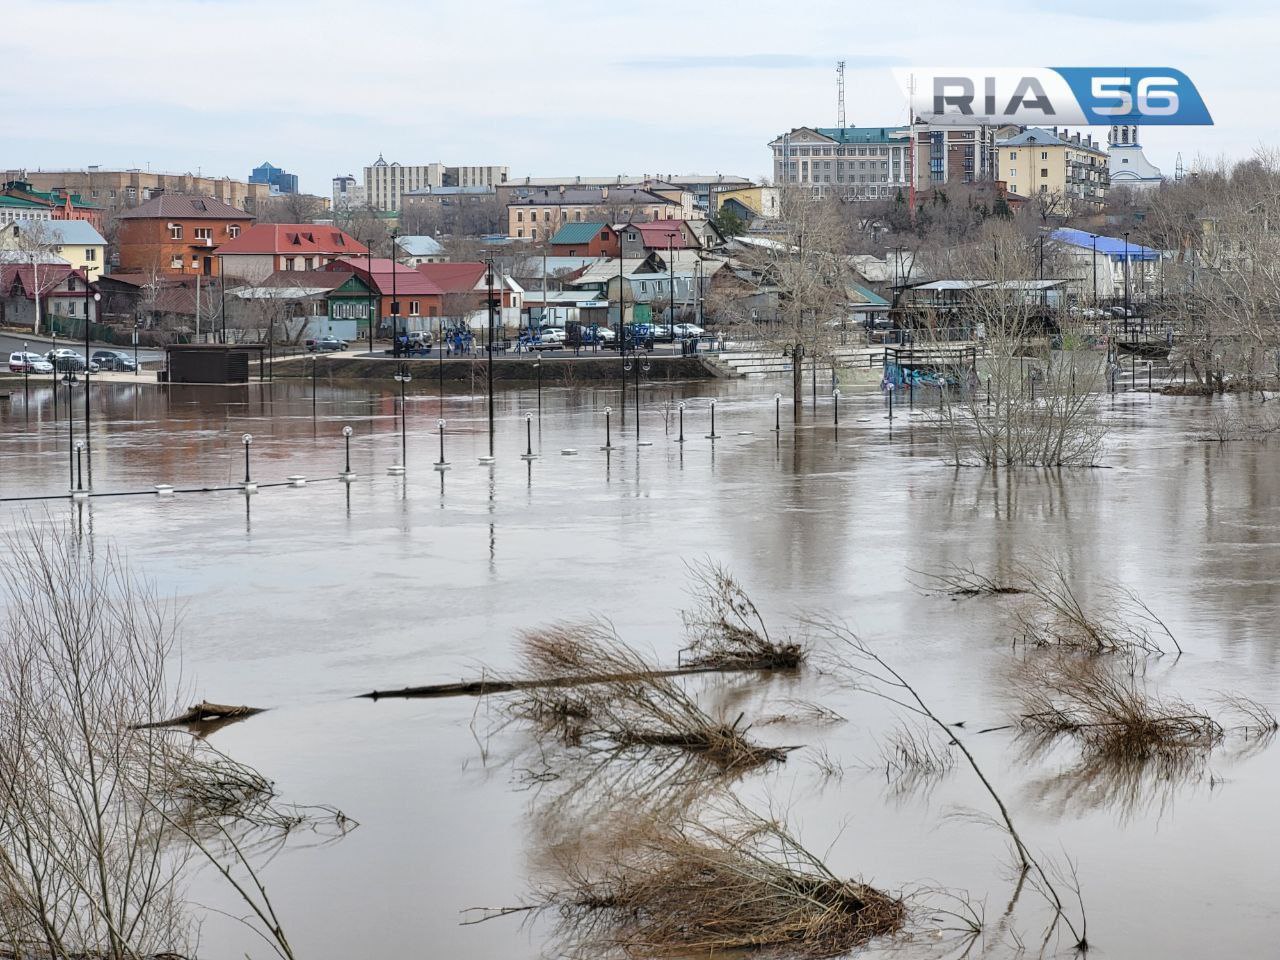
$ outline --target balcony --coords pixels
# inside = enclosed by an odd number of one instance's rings
[[[191,240],[190,245],[197,248],[209,249],[213,248],[215,244],[212,237],[196,237]]]

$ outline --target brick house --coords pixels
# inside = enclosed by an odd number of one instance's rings
[[[600,221],[590,221],[579,223],[566,223],[550,239],[551,248],[550,255],[575,257],[616,258],[619,254],[619,238],[618,231],[608,223]]]
[[[253,223],[254,217],[244,211],[209,197],[173,194],[162,194],[138,206],[120,213],[117,237],[119,273],[154,273],[167,276],[218,276],[216,248],[235,239]]]
[[[252,225],[241,232],[239,236],[219,245],[214,253],[225,276],[258,282],[277,272],[309,272],[323,269],[330,263],[342,257],[363,256],[368,252],[367,247],[337,227],[308,224],[264,224]]]

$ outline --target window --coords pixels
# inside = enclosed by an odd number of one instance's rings
[[[76,281],[74,277],[68,279],[67,291],[71,292],[75,292],[77,288],[76,285]]]
[[[517,228],[516,233],[517,238],[523,238],[524,234],[523,228]]]
[[[1041,178],[1048,178],[1048,170],[1045,168],[1041,168],[1040,173]]]
[[[517,211],[516,216],[516,222],[524,222],[524,216],[523,211]]]
[[[239,236],[241,229],[239,225],[233,224],[228,227],[228,234],[231,239],[235,239]]]
[[[303,262],[304,266],[303,269],[307,271],[313,270],[314,266],[314,260],[310,257],[306,257]]]
[[[284,260],[284,269],[287,271],[291,271],[295,270],[295,265],[296,259],[293,257],[286,257]]]
[[[607,241],[609,238],[609,234],[607,230],[603,230],[605,231],[601,231],[600,238],[603,241]]]
[[[181,240],[183,237],[183,229],[181,224],[169,224],[169,235],[171,240]]]
[[[420,301],[416,300],[412,300],[410,303],[410,316],[416,316],[420,315]]]
[[[536,227],[532,227],[531,230],[530,238],[534,240],[538,239],[538,232]]]
[[[170,268],[174,270],[182,270],[183,266],[183,257],[180,255],[173,255],[171,258]]]
[[[1046,160],[1048,159],[1048,155],[1047,151],[1042,151],[1040,157],[1041,160]]]
[[[73,300],[67,304],[67,312],[68,316],[75,316],[77,309],[77,301]]]
[[[84,254],[84,258],[86,262],[96,262],[97,258],[96,254],[97,254],[96,248],[86,248]]]
[[[212,241],[212,228],[194,228],[194,238],[198,241]]]

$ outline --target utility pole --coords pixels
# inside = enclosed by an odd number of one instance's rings
[[[838,106],[838,128],[842,130],[846,127],[845,93],[845,70],[846,62],[843,60],[839,60],[836,68],[837,76]]]
[[[489,446],[489,457],[494,458],[494,406],[493,383],[493,345],[495,314],[494,301],[493,258],[486,258],[486,273],[488,293],[488,324],[487,369]]]

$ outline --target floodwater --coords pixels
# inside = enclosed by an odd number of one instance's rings
[[[943,463],[930,429],[900,406],[891,425],[878,395],[843,396],[837,432],[829,397],[775,434],[772,382],[645,387],[640,448],[615,390],[545,390],[531,429],[536,462],[522,462],[533,390],[498,394],[496,465],[477,464],[487,445],[485,398],[412,393],[407,405],[408,475],[386,475],[401,454],[394,394],[321,384],[313,415],[309,383],[243,388],[95,386],[94,491],[230,485],[243,478],[242,433],[252,433],[252,475],[263,484],[298,473],[324,482],[232,492],[1,503],[5,526],[25,512],[72,522],[97,544],[115,543],[138,571],[183,602],[182,673],[194,696],[272,709],[213,735],[215,745],[274,779],[284,801],[334,804],[362,825],[337,843],[295,839],[263,872],[297,956],[320,960],[357,957],[537,958],[547,946],[543,925],[508,918],[462,927],[462,910],[521,903],[541,860],[535,817],[553,785],[530,785],[528,742],[516,728],[496,729],[493,706],[471,700],[353,700],[364,691],[478,676],[482,667],[510,668],[520,628],[596,614],[609,618],[623,637],[670,663],[681,645],[687,561],[710,557],[732,569],[780,633],[796,614],[823,612],[848,621],[949,720],[966,722],[961,735],[1000,789],[1031,848],[1077,863],[1092,946],[1103,957],[1271,956],[1280,919],[1280,831],[1273,825],[1280,750],[1216,751],[1200,775],[1123,792],[1074,779],[1072,747],[1035,755],[1009,730],[978,734],[1009,719],[1010,601],[926,595],[913,572],[972,562],[980,571],[1037,556],[1056,556],[1082,592],[1119,582],[1135,589],[1179,637],[1187,655],[1152,662],[1147,679],[1162,691],[1205,702],[1224,689],[1280,704],[1275,578],[1280,552],[1280,443],[1205,443],[1209,402],[1125,393],[1101,409],[1113,426],[1102,470],[954,470]],[[719,677],[698,681],[707,703],[760,719],[796,697],[816,700],[849,718],[839,727],[761,726],[752,731],[771,742],[807,745],[778,768],[741,779],[735,790],[753,806],[785,810],[801,838],[837,871],[889,888],[965,890],[995,923],[1012,893],[1003,836],[951,813],[992,810],[971,772],[958,766],[928,789],[897,790],[874,765],[892,720],[881,703],[813,670],[796,678]],[[0,498],[66,492],[68,427],[54,419],[47,383],[24,405],[21,385],[0,414]],[[264,955],[247,930],[211,912],[203,926],[201,956]],[[1014,923],[1034,949],[1045,918],[1036,897],[1023,894]],[[685,445],[673,443],[658,407],[676,392],[685,402]],[[210,876],[196,878],[190,896],[208,907],[236,909]],[[842,778],[824,777],[810,759],[819,746],[848,767]],[[340,484],[343,424],[351,424],[354,485]],[[433,472],[440,413],[448,420],[447,474]],[[602,453],[606,404],[620,452]],[[708,440],[712,394],[720,440]],[[928,937],[906,955],[933,955]]]

